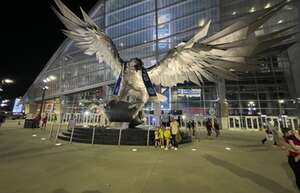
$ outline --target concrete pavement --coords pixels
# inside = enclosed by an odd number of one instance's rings
[[[235,131],[224,131],[219,139],[207,139],[203,132],[199,142],[181,146],[178,151],[166,151],[159,149],[135,146],[116,146],[81,144],[69,144],[63,141],[63,146],[55,146],[54,142],[49,140],[41,141],[48,136],[48,132],[41,132],[40,130],[24,129],[13,122],[0,128],[0,192],[7,193],[139,193],[164,193],[168,192],[177,193],[196,193],[200,192],[211,193],[217,192],[240,193],[281,193],[298,192],[294,183],[294,177],[288,165],[285,153],[270,144],[261,145],[260,140],[264,136],[263,132]],[[38,136],[33,137],[34,133]],[[135,148],[136,152],[131,150]]]

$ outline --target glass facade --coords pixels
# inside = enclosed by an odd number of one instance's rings
[[[90,12],[91,16],[102,29],[110,36],[120,52],[121,57],[125,60],[136,57],[141,58],[147,67],[154,65],[171,49],[179,43],[190,39],[199,29],[199,23],[212,19],[212,25],[208,34],[216,33],[236,19],[250,12],[258,11],[279,2],[278,0],[170,0],[100,0]],[[95,56],[86,56],[68,38],[60,47],[28,90],[24,97],[26,103],[33,103],[41,100],[41,87],[46,84],[50,87],[46,92],[46,99],[60,98],[65,112],[70,112],[72,107],[78,105],[80,99],[106,99],[110,98],[112,86],[115,80],[108,65],[104,63],[98,63]],[[269,55],[261,59],[260,67],[255,72],[240,74],[240,81],[225,81],[225,95],[228,105],[228,114],[234,116],[240,116],[262,114],[273,115],[284,114],[293,115],[297,114],[294,96],[291,92],[294,88],[294,83],[289,78],[290,64],[288,54],[283,53],[279,55]],[[211,108],[217,110],[216,114],[220,116],[221,106],[219,102],[221,92],[217,83],[206,82],[200,87],[194,85],[184,84],[172,89],[173,97],[172,108],[181,109],[186,113],[208,115]],[[299,19],[297,10],[292,4],[287,6],[277,15],[259,29],[256,33],[261,35],[293,24],[297,24]],[[177,89],[192,89],[200,89],[200,95],[178,94]],[[45,77],[56,76],[55,80],[44,83]],[[285,101],[279,104],[280,99]]]
[[[275,115],[284,114],[293,116],[297,115],[296,102],[296,98],[294,93],[292,93],[295,89],[295,85],[290,76],[290,66],[289,57],[287,52],[284,52],[278,55],[268,55],[261,59],[261,63],[256,72],[240,74],[240,81],[235,82],[231,81],[226,81],[226,98],[229,103],[229,115],[257,115],[261,114],[268,115]],[[230,1],[221,1],[220,11],[222,20],[222,27],[226,26],[232,22],[236,18],[241,17],[248,13],[262,10],[282,1],[279,0],[232,0]],[[284,7],[278,14],[273,17],[256,31],[256,35],[264,35],[292,25],[297,25],[299,21],[298,11],[294,4],[291,4]],[[293,28],[295,32],[299,31],[297,28]],[[255,106],[252,105],[253,102]]]

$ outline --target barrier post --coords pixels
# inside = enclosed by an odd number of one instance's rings
[[[51,127],[48,138],[50,140],[52,137],[53,129],[54,125],[54,121],[52,121],[51,126]]]
[[[72,130],[69,143],[70,145],[72,143],[74,132],[76,121],[77,120],[73,119],[69,121],[71,121],[71,125],[70,123]]]
[[[92,146],[94,144],[95,132],[95,128],[96,126],[93,127],[92,141]]]
[[[118,142],[118,146],[122,145],[121,144],[121,138],[122,132],[122,128],[120,128]]]

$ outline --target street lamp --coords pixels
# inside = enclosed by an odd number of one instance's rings
[[[51,75],[49,76],[44,79],[43,79],[42,83],[43,81],[44,86],[41,86],[42,90],[42,94],[41,105],[39,114],[40,118],[43,111],[44,106],[44,102],[46,90],[50,89],[49,88],[49,86],[45,85],[48,83],[57,79],[56,76]]]
[[[45,93],[47,89],[48,91],[49,87],[47,86],[43,86],[42,89],[42,97],[40,109],[39,115],[41,118],[41,116],[43,109],[44,103]]]
[[[279,107],[279,119],[281,122],[283,127],[286,127],[286,116],[284,116],[284,112],[282,110],[282,104],[286,103],[285,102],[285,100],[281,99],[279,101],[278,99]]]
[[[2,84],[9,84],[14,83],[14,81],[10,79],[4,79],[0,82],[2,82]]]
[[[250,115],[254,114],[252,113],[257,110],[255,106],[256,106],[254,102],[255,101],[249,101],[248,104],[248,114]]]
[[[7,79],[2,79],[0,85],[0,92],[4,91],[3,90],[2,86],[6,84],[10,84],[14,83],[14,80],[6,78]]]

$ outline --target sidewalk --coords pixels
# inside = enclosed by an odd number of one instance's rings
[[[219,192],[238,193],[282,193],[297,192],[294,182],[294,178],[287,163],[286,155],[270,144],[261,145],[260,140],[264,137],[264,132],[227,131],[218,138],[207,139],[202,133],[200,141],[182,146],[176,151],[166,151],[152,147],[114,146],[68,143],[64,141],[62,146],[55,146],[54,142],[48,140],[42,141],[41,138],[46,138],[49,133],[36,130],[11,127],[0,128],[0,188],[3,193],[134,193],[165,193],[169,192],[176,193],[196,193],[200,192],[207,193]]]

